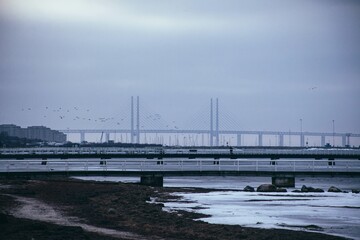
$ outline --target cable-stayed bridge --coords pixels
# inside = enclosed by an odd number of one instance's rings
[[[301,121],[301,127],[300,131],[262,131],[230,130],[222,128],[219,111],[219,102],[217,98],[210,100],[209,120],[207,129],[201,126],[199,129],[181,129],[176,126],[170,126],[160,127],[153,123],[157,120],[160,120],[160,115],[156,114],[145,117],[141,117],[140,104],[139,97],[136,97],[136,102],[132,96],[130,110],[130,128],[85,129],[68,129],[60,131],[66,134],[78,134],[80,137],[80,142],[86,142],[88,134],[98,134],[99,141],[103,142],[103,134],[105,142],[116,141],[131,143],[151,143],[175,146],[225,146],[229,145],[234,146],[298,146],[302,147],[309,146],[313,146],[308,139],[310,137],[321,143],[317,146],[324,146],[329,143],[334,146],[336,145],[344,147],[352,145],[352,140],[359,139],[360,134],[352,133],[337,133],[333,127],[333,132],[311,132],[302,130],[302,118]],[[271,144],[266,142],[266,140],[270,141],[272,140]],[[115,137],[120,135],[120,140]],[[334,142],[341,142],[337,144]]]
[[[236,135],[236,143],[231,145],[240,146],[247,146],[242,143],[244,136],[249,135],[255,136],[257,138],[258,146],[264,146],[263,138],[267,135],[270,136],[274,136],[278,138],[278,146],[285,146],[284,137],[294,136],[302,140],[300,146],[306,146],[305,140],[306,136],[319,137],[321,140],[321,145],[325,146],[326,143],[325,138],[340,137],[342,140],[342,147],[349,146],[351,143],[350,138],[359,138],[360,134],[340,133],[310,132],[292,132],[270,131],[253,131],[231,130],[218,130],[219,135]],[[189,140],[188,144],[186,144],[186,139],[181,139],[175,135],[186,135],[196,134],[200,135],[208,140],[211,134],[211,130],[191,130],[147,129],[142,129],[134,136],[139,136],[147,134],[171,134],[175,136],[170,145],[204,146],[208,145],[206,141],[203,145],[201,140]],[[86,141],[86,134],[105,134],[105,142],[108,142],[111,138],[111,134],[122,134],[131,135],[132,131],[129,129],[69,129],[60,131],[66,134],[79,134],[82,142]],[[159,139],[154,141],[155,142],[130,141],[132,143],[162,143],[163,141],[160,136]]]

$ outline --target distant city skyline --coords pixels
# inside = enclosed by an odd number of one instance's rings
[[[55,130],[50,130],[52,129],[42,126],[30,126],[26,128],[22,128],[18,126],[11,124],[6,124],[4,125],[0,124],[0,133],[4,133],[9,136],[13,137],[22,138],[33,139],[45,141],[50,142],[55,142],[62,143],[66,142],[66,136],[65,134]]]
[[[219,98],[220,112],[220,129],[291,131],[342,132],[360,133],[360,2],[347,0],[343,1],[211,1],[104,1],[72,0],[59,1],[49,0],[1,0],[0,8],[0,124],[15,124],[23,127],[43,125],[55,129],[79,129],[130,128],[130,96],[140,96],[142,128],[156,127],[209,129],[209,106],[211,98]]]

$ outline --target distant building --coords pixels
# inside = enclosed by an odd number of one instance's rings
[[[26,138],[26,132],[23,130],[26,130],[21,128],[21,127],[11,124],[3,124],[5,125],[0,125],[0,133],[3,132],[7,133],[8,136],[15,136],[21,138]]]
[[[27,128],[22,128],[13,124],[2,124],[4,125],[0,125],[0,132],[4,132],[11,136],[22,138],[35,139],[37,139],[48,142],[60,142],[58,143],[66,142],[66,136],[65,134],[55,130],[50,130],[52,129],[42,126],[31,126]]]

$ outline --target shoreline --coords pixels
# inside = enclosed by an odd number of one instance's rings
[[[141,236],[145,239],[320,239],[324,240],[331,239],[345,239],[347,238],[319,233],[279,229],[266,229],[243,227],[236,225],[212,224],[196,220],[207,216],[203,214],[184,211],[168,212],[163,210],[164,204],[158,202],[180,200],[170,193],[183,192],[203,193],[214,191],[210,189],[184,188],[159,188],[142,186],[137,184],[124,183],[85,181],[74,179],[59,179],[57,180],[0,180],[0,224],[4,230],[4,239],[26,239],[19,236],[13,235],[17,230],[26,236],[36,236],[36,239],[60,239],[67,238],[71,232],[75,239],[132,239],[122,235],[107,235],[98,231],[89,231],[83,224],[102,229],[106,229]],[[41,202],[56,209],[61,215],[74,220],[67,226],[55,222],[24,219],[19,214],[17,219],[12,212],[24,205],[15,198],[30,199]],[[48,229],[59,230],[63,238],[59,238],[57,234],[51,236]],[[39,226],[47,226],[44,231],[39,231]],[[156,198],[156,202],[152,203],[152,198]]]

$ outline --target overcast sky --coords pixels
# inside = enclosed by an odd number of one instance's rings
[[[130,96],[140,96],[142,126],[149,127],[208,128],[210,97],[219,98],[220,108],[220,129],[299,131],[302,118],[304,131],[317,131],[332,132],[332,119],[337,132],[360,133],[360,1],[339,0],[283,1],[166,0],[160,1],[132,0],[0,0],[0,124],[13,123],[25,127],[31,125],[44,125],[55,129],[104,128],[129,128]]]

